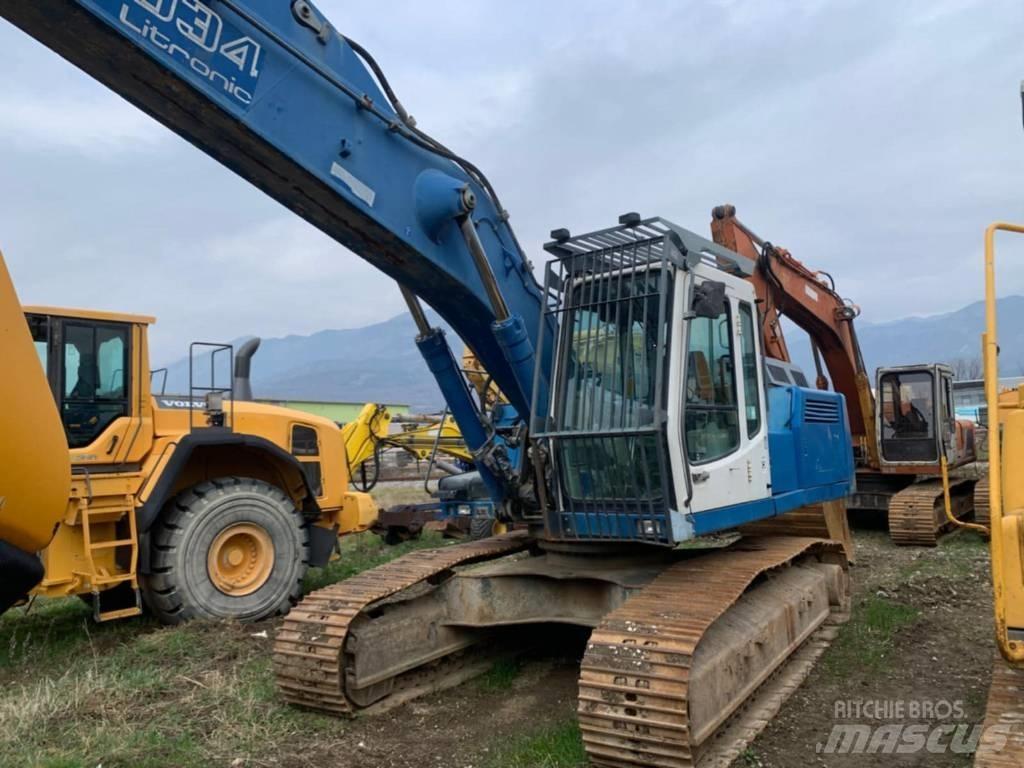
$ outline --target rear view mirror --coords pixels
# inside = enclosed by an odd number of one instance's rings
[[[726,285],[722,282],[707,281],[697,285],[694,290],[693,299],[691,309],[696,317],[707,318],[716,318],[726,313],[727,304],[726,295]]]

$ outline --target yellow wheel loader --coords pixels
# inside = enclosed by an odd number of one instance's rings
[[[999,381],[994,246],[996,233],[1000,231],[1024,234],[1024,226],[996,222],[987,229],[985,241],[986,305],[986,331],[983,340],[983,358],[989,425],[989,461],[988,490],[990,537],[996,635],[1000,656],[995,665],[982,741],[976,755],[976,768],[1018,768],[1024,765],[1024,386],[1012,394],[998,392]]]
[[[18,466],[23,472],[3,472],[5,481],[19,484],[3,493],[19,503],[0,519],[0,538],[26,552],[39,551],[44,574],[30,594],[49,597],[79,595],[91,603],[98,621],[138,615],[146,605],[162,622],[175,623],[194,618],[258,620],[284,612],[300,597],[302,580],[308,567],[325,565],[335,551],[338,535],[367,529],[377,515],[369,495],[350,491],[345,432],[325,418],[247,400],[248,380],[214,382],[212,362],[185,396],[152,393],[146,332],[154,318],[99,311],[29,307],[17,318],[9,283],[4,296],[3,321],[13,329],[3,337],[3,357],[20,361],[14,381],[25,402],[48,417],[9,424],[4,441],[5,467]],[[192,353],[232,356],[230,346],[193,344]],[[247,373],[251,344],[238,361],[238,371]],[[27,447],[38,448],[39,458],[18,459]],[[49,510],[46,515],[34,513],[33,499]],[[42,462],[52,462],[48,477],[44,482]],[[58,516],[50,512],[60,497]]]

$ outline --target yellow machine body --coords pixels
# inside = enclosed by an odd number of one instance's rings
[[[0,539],[30,554],[43,548],[50,542],[67,506],[71,476],[68,452],[60,417],[50,394],[45,375],[39,366],[22,310],[4,262],[0,254],[0,358],[8,375],[0,377],[0,399],[5,404],[0,413],[0,465],[3,469],[0,481]]]
[[[368,402],[355,420],[342,426],[342,435],[344,440],[350,472],[374,456],[377,443],[388,436],[391,422],[391,415],[385,405]]]
[[[1017,396],[999,395],[999,385],[995,266],[995,234],[1000,231],[1024,234],[1024,226],[996,222],[987,229],[985,238],[986,326],[983,344],[986,397],[990,422],[989,439],[992,572],[996,629],[1000,651],[1007,660],[1016,665],[1024,665],[1024,387],[1017,391]]]
[[[128,582],[137,589],[140,558],[140,526],[151,524],[158,508],[183,491],[214,478],[238,476],[260,480],[283,491],[301,511],[313,510],[314,526],[340,534],[366,530],[376,518],[377,509],[368,494],[350,491],[345,434],[332,420],[268,404],[226,399],[221,407],[223,426],[213,428],[203,400],[189,396],[152,394],[147,332],[153,317],[47,307],[28,307],[9,323],[25,335],[27,316],[39,356],[28,355],[33,346],[21,338],[26,375],[7,378],[25,389],[25,403],[31,396],[57,429],[45,435],[54,466],[45,482],[25,471],[25,498],[60,497],[60,523],[51,542],[55,521],[24,513],[20,516],[35,521],[20,534],[41,552],[46,575],[34,594],[52,597],[101,592]],[[69,346],[44,334],[87,333],[90,327],[116,341],[115,353],[124,355],[124,370],[90,361],[102,380],[97,387],[111,386],[115,393],[84,419],[75,417],[74,389],[67,373]],[[26,431],[21,441],[8,441],[13,429],[5,430],[4,450],[23,442],[39,445],[39,434],[27,425],[13,425]],[[0,517],[0,537],[20,532]],[[103,620],[139,613],[137,608],[100,615]],[[84,353],[78,361],[78,379],[87,368]],[[110,354],[97,341],[95,358]],[[62,413],[54,415],[54,402],[61,403]]]

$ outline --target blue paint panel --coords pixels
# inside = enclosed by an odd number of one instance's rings
[[[845,400],[841,394],[795,387],[769,389],[769,446],[771,465],[772,494],[776,496],[800,489],[807,489],[842,482],[851,483],[854,473],[852,441],[846,415]]]
[[[847,421],[844,397],[838,393],[793,387],[769,389],[769,447],[771,466],[772,496],[761,500],[691,515],[696,535],[718,532],[751,522],[776,516],[803,506],[844,498],[852,492],[854,481],[852,441]]]
[[[834,484],[785,493],[760,500],[695,514],[691,516],[696,536],[720,532],[748,523],[773,517],[803,506],[844,498],[851,492],[851,485],[848,481]]]
[[[790,387],[772,389],[769,393],[769,444],[772,486],[771,495],[759,500],[688,515],[696,535],[706,535],[729,530],[744,524],[773,517],[806,505],[845,498],[851,493],[854,481],[852,442],[842,394]],[[608,513],[602,515],[572,514],[564,513],[560,516],[568,538],[650,541],[652,537],[641,535],[639,527],[643,520],[652,520],[651,516]],[[661,543],[674,544],[670,532],[656,519],[658,526],[657,537]]]

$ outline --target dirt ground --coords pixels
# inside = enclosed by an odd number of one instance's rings
[[[66,601],[24,615],[14,612],[0,619],[0,766],[54,768],[138,768],[220,766],[227,768],[403,768],[407,766],[458,768],[573,768],[586,764],[574,722],[577,666],[586,634],[568,632],[545,636],[546,651],[494,669],[484,677],[447,692],[426,697],[382,715],[347,722],[293,710],[276,699],[269,660],[273,623],[258,626],[206,625],[163,628],[148,620],[95,627],[78,601]],[[800,689],[732,768],[768,768],[882,766],[970,766],[970,755],[920,750],[907,754],[826,754],[836,724],[885,725],[918,722],[934,726],[981,723],[993,655],[987,548],[975,534],[955,534],[933,550],[894,548],[883,530],[858,530],[852,619]],[[372,540],[359,540],[341,568],[369,568],[393,555]],[[930,707],[929,717],[871,717],[849,710],[868,701],[881,706]],[[353,571],[339,570],[321,577],[333,581]]]
[[[546,723],[561,723],[572,717],[575,708],[576,686],[576,664],[571,658],[528,660],[511,683],[494,686],[476,680],[453,691],[424,698],[383,715],[360,719],[345,728],[344,737],[333,744],[311,744],[305,752],[280,761],[281,768],[406,768],[413,766],[428,768],[479,768],[483,766],[502,765],[501,750],[508,738],[523,732],[537,731]]]

